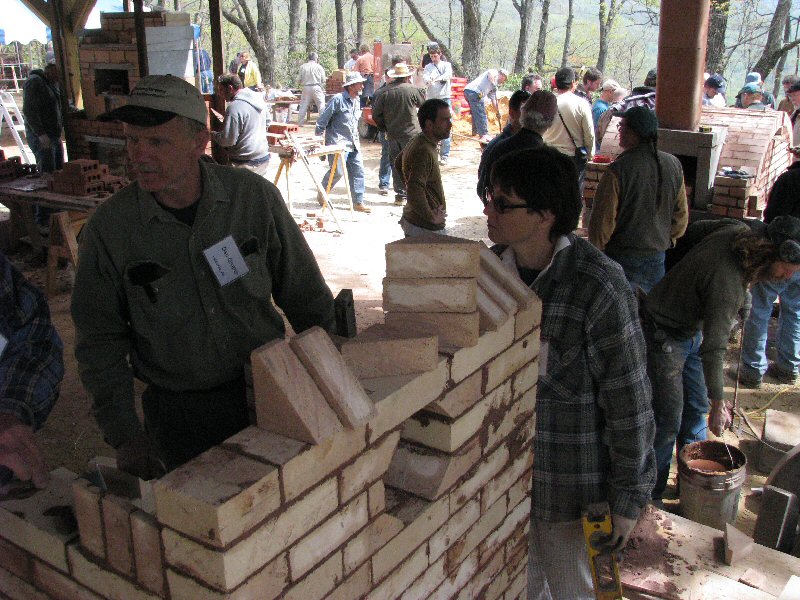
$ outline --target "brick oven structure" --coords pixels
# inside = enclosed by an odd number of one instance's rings
[[[0,589],[13,599],[64,598],[132,600],[181,599],[315,599],[474,598],[522,600],[526,595],[532,449],[541,308],[538,299],[480,243],[441,237],[435,241],[405,240],[388,245],[384,301],[391,315],[419,314],[422,329],[364,333],[343,345],[366,345],[340,354],[320,329],[268,344],[252,353],[257,426],[250,427],[148,486],[137,480],[107,480],[105,493],[62,468],[54,472],[51,487],[29,498],[0,502]],[[460,315],[465,340],[474,326],[476,335],[470,346],[441,346],[429,356],[432,333],[449,328],[450,315]],[[422,362],[409,362],[406,355],[413,348],[421,349]],[[429,294],[440,288],[463,289],[463,294]],[[346,368],[348,357],[360,368],[358,379]],[[385,356],[386,360],[369,362],[354,357]],[[69,518],[72,505],[78,522]]]

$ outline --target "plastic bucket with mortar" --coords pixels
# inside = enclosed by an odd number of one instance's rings
[[[738,448],[727,446],[723,442],[706,440],[683,446],[678,457],[678,470],[680,482],[680,499],[681,515],[694,521],[723,531],[726,523],[734,523],[737,515],[741,489],[746,477],[746,457]]]

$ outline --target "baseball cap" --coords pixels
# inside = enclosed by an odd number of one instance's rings
[[[431,42],[427,45],[427,49],[429,53],[434,52],[440,52],[440,47],[438,43],[436,42]]]
[[[777,216],[767,227],[767,234],[770,240],[777,246],[779,256],[782,261],[794,264],[800,264],[800,219],[787,215]]]
[[[751,72],[746,75],[745,84],[751,83],[760,84],[762,81],[761,74],[757,72]]]
[[[173,75],[148,75],[140,79],[127,98],[127,104],[99,116],[99,121],[112,121],[116,120],[138,126],[149,127],[164,124],[176,116],[182,116],[203,124],[207,123],[208,110],[200,92],[193,84]]]
[[[749,82],[741,88],[740,93],[761,93],[761,89],[760,89],[759,85],[753,82]]]
[[[635,132],[638,137],[643,140],[653,139],[657,134],[658,128],[658,121],[654,111],[648,107],[644,106],[633,106],[623,113],[622,118],[625,119],[625,123],[628,128]]]
[[[789,87],[787,93],[791,93],[800,91],[800,80]]]
[[[612,79],[607,79],[602,85],[601,89],[604,91],[617,91],[621,87],[619,83]]]
[[[557,113],[557,98],[552,92],[543,90],[538,90],[531,94],[530,98],[523,104],[522,108],[526,113],[537,112],[541,114],[544,119],[549,120],[554,118]]]
[[[724,78],[720,75],[715,73],[709,76],[705,81],[705,85],[712,87],[718,90],[724,90],[726,85]]]
[[[345,79],[343,83],[343,87],[347,87],[354,84],[367,81],[359,72],[348,72],[345,77]]]

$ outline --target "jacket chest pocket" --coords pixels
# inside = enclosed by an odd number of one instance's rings
[[[129,306],[131,324],[135,332],[147,338],[148,331],[161,336],[165,332],[175,332],[183,328],[192,315],[190,306],[186,299],[194,292],[182,286],[174,269],[156,262],[139,261],[131,263],[125,268],[124,284]]]

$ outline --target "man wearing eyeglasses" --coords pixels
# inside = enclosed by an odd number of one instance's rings
[[[452,126],[449,105],[443,99],[434,98],[424,102],[418,111],[418,120],[422,131],[410,140],[402,152],[395,160],[395,171],[402,174],[405,185],[407,200],[400,223],[406,237],[410,237],[432,232],[437,233],[444,233],[446,217],[446,204],[437,155],[437,143],[449,137]]]
[[[609,502],[614,531],[602,544],[613,551],[623,548],[655,484],[654,425],[650,385],[646,371],[646,347],[638,317],[636,301],[620,267],[588,242],[574,235],[581,209],[576,170],[571,158],[548,146],[506,154],[495,163],[485,199],[489,238],[498,245],[492,249],[542,299],[542,311],[532,485],[532,506],[528,579],[529,598],[590,599],[595,598],[580,517],[589,503]]]

